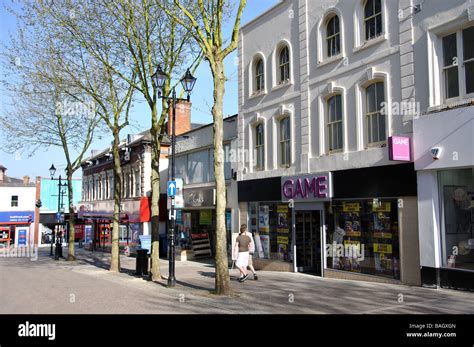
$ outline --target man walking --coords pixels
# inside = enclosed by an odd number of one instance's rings
[[[249,251],[251,246],[252,240],[248,235],[245,235],[246,228],[241,227],[239,235],[236,240],[235,245],[234,252],[238,254],[236,262],[236,266],[237,266],[239,270],[241,275],[238,282],[244,282],[248,277],[247,269],[249,258]]]
[[[246,224],[242,224],[240,229],[242,233],[242,229],[244,231],[244,235],[246,235],[250,237],[251,241],[249,252],[249,256],[248,267],[252,271],[253,277],[254,280],[258,280],[258,276],[257,275],[254,267],[253,266],[253,254],[255,251],[255,245],[252,233],[248,231],[247,225]]]

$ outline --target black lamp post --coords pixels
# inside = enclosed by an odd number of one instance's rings
[[[172,112],[172,139],[171,144],[172,150],[171,177],[170,181],[175,181],[175,154],[176,136],[175,131],[176,109],[176,105],[177,101],[175,87],[172,90],[172,97],[170,98],[162,95],[162,89],[168,77],[166,73],[162,69],[159,65],[156,71],[152,76],[151,75],[153,84],[158,90],[158,97],[167,100],[169,105],[171,102]],[[169,226],[169,268],[168,287],[174,287],[176,283],[175,272],[175,197],[171,195],[170,225]],[[188,68],[185,74],[180,81],[184,90],[187,94],[187,101],[190,102],[190,95],[194,87],[196,80]]]
[[[62,210],[63,206],[62,199],[64,193],[62,189],[67,187],[67,183],[61,183],[62,179],[61,175],[59,175],[58,184],[58,205],[57,222],[61,221],[59,217],[63,211]],[[60,255],[61,239],[59,236],[56,240],[55,234],[57,233],[53,232],[52,236],[50,252],[50,256],[53,256],[53,243],[55,243],[55,260],[58,260]],[[51,180],[55,180],[54,176],[56,172],[56,167],[55,169],[54,164],[52,164],[49,170],[50,172]],[[59,230],[59,225],[58,228]]]

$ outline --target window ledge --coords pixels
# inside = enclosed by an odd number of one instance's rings
[[[289,86],[294,84],[292,80],[288,80],[281,82],[273,87],[272,90],[273,91],[277,90],[282,89]]]
[[[380,141],[382,142],[377,142],[365,145],[364,150],[378,148],[382,148],[387,147],[387,142],[385,141]]]
[[[332,63],[337,62],[344,59],[345,57],[342,53],[335,56],[333,56],[329,58],[325,58],[324,60],[320,61],[317,62],[317,66],[318,68],[321,67],[328,65]]]
[[[261,91],[255,92],[250,95],[248,99],[253,99],[263,96],[267,94],[265,90]]]
[[[384,33],[374,38],[367,41],[367,40],[361,45],[353,49],[353,53],[356,53],[361,51],[367,48],[371,47],[387,40],[387,35]]]
[[[446,102],[440,105],[432,106],[427,108],[426,113],[432,113],[453,109],[463,107],[473,106],[474,104],[474,98],[470,98],[462,99],[450,101],[451,102]]]
[[[343,149],[338,149],[336,150],[331,150],[325,153],[326,156],[337,154],[344,153]]]

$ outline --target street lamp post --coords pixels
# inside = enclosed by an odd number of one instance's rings
[[[58,185],[58,203],[57,222],[61,221],[59,217],[62,212],[63,202],[62,204],[63,188],[67,188],[67,183],[62,183],[62,178],[59,174]],[[60,253],[61,241],[61,237],[56,238],[55,232],[53,232],[51,241],[50,256],[53,256],[53,244],[55,244],[55,260],[58,260],[61,252]],[[50,172],[51,180],[57,180],[54,178],[56,170],[53,163],[49,170]],[[60,228],[58,225],[58,232]]]
[[[177,101],[175,87],[172,90],[172,97],[170,98],[161,94],[165,82],[168,77],[161,67],[162,66],[158,66],[157,70],[152,76],[152,81],[155,87],[158,88],[158,97],[167,100],[169,106],[171,102],[172,112],[172,138],[171,145],[172,149],[171,164],[171,177],[170,181],[175,182],[175,160],[176,132],[175,128],[176,112],[176,105]],[[176,283],[175,272],[175,230],[176,226],[175,213],[175,198],[172,194],[171,199],[169,234],[169,266],[168,287],[174,287]],[[190,95],[194,87],[196,80],[188,68],[185,74],[180,81],[187,95],[187,101],[190,102]]]

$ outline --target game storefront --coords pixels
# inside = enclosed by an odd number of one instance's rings
[[[332,269],[385,277],[400,280],[400,264],[398,213],[397,199],[373,199],[349,200],[333,200],[328,207],[328,229],[326,234],[327,240],[327,266]]]
[[[291,246],[292,237],[291,228],[291,214],[289,208],[288,203],[276,202],[251,202],[249,205],[249,221],[248,225],[249,231],[253,234],[255,242],[255,252],[254,257],[262,259],[272,260],[293,263],[293,256]]]
[[[255,263],[261,269],[310,273],[318,276],[392,283],[400,282],[412,285],[420,285],[417,223],[416,175],[412,164],[403,164],[300,175],[288,177],[277,177],[239,182],[239,199],[241,211],[241,223],[247,223],[255,238],[256,250],[254,256]]]
[[[333,171],[334,196],[330,202],[325,203],[326,251],[326,260],[325,277],[359,279],[391,283],[398,282],[413,285],[420,285],[419,256],[419,243],[417,231],[418,216],[416,195],[417,191],[416,174],[411,163],[356,169]]]

